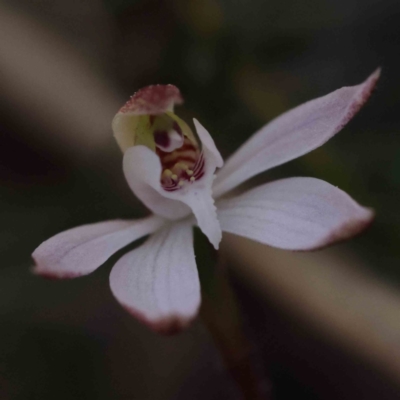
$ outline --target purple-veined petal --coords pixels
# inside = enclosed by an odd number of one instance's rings
[[[376,70],[363,84],[350,87],[344,87],[327,95],[305,103],[283,114],[259,130],[242,146],[228,160],[218,174],[214,184],[214,194],[217,198],[255,175],[269,169],[294,159],[311,151],[323,144],[346,125],[368,99],[380,75],[380,70]]]
[[[347,239],[360,232],[369,225],[373,218],[373,211],[360,206],[346,193],[324,181],[313,178],[289,178],[265,184],[237,197],[218,201],[218,214],[222,229],[224,231],[249,238],[271,246],[289,250],[309,250],[319,248],[341,240]]]
[[[91,273],[101,265],[113,254],[128,244],[159,229],[166,222],[162,218],[155,216],[151,216],[146,218],[137,220],[115,220],[85,225],[74,228],[60,233],[45,241],[33,252],[32,256],[35,262],[34,273],[47,277],[56,279],[69,278],[74,278]]]
[[[216,168],[222,165],[223,161],[209,133],[195,120],[195,124],[198,134],[203,146],[202,150],[204,161],[204,173],[201,178],[193,182],[188,182],[178,190],[170,191],[165,190],[160,183],[161,169],[160,160],[156,154],[144,146],[135,146],[130,148],[125,152],[123,164],[123,168],[128,184],[137,197],[154,213],[169,219],[178,219],[186,216],[193,212],[196,218],[198,226],[209,239],[213,246],[217,249],[222,236],[212,195],[212,185]]]
[[[175,333],[186,327],[197,314],[201,300],[199,279],[194,255],[192,227],[189,220],[171,223],[153,235],[141,246],[123,256],[112,269],[110,277],[110,287],[117,300],[134,316],[154,330],[161,333],[168,334]]]

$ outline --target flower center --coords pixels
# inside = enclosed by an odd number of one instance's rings
[[[204,157],[188,125],[174,115],[172,116],[162,115],[164,116],[150,116],[150,123],[152,127],[156,153],[159,157],[162,167],[162,173],[160,179],[163,188],[167,191],[174,191],[179,189],[188,184],[192,183],[201,178],[204,174]]]

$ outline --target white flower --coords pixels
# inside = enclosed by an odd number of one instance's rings
[[[54,278],[70,278],[85,275],[95,270],[114,253],[128,244],[146,235],[151,235],[145,244],[125,254],[113,267],[110,277],[111,290],[119,302],[131,313],[156,331],[170,333],[183,329],[197,314],[200,303],[200,287],[193,246],[192,225],[197,224],[216,249],[223,231],[246,237],[268,245],[290,250],[311,250],[351,237],[366,227],[373,219],[373,212],[359,205],[341,190],[323,181],[313,178],[289,178],[265,184],[235,197],[224,196],[231,190],[255,175],[305,154],[321,145],[342,129],[368,99],[379,77],[378,70],[359,86],[345,87],[325,96],[306,103],[280,116],[254,134],[223,166],[223,161],[210,135],[198,121],[194,120],[198,140],[187,124],[174,114],[173,105],[182,102],[179,90],[171,85],[150,86],[137,92],[117,114],[113,122],[113,129],[118,143],[124,153],[123,168],[126,179],[133,192],[155,214],[144,219],[128,221],[116,220],[81,226],[61,233],[42,243],[32,254],[36,264],[35,273]]]

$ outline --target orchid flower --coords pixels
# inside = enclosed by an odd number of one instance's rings
[[[34,251],[35,273],[52,278],[73,278],[91,273],[107,260],[110,256],[130,243],[146,235],[151,235],[144,244],[124,255],[113,267],[110,277],[111,290],[118,301],[133,315],[154,330],[163,333],[173,333],[187,326],[197,314],[201,300],[199,279],[194,254],[192,227],[197,225],[217,250],[221,240],[222,230],[272,246],[289,250],[312,250],[349,238],[364,229],[372,220],[374,212],[361,206],[340,189],[318,179],[300,177],[284,179],[262,185],[237,196],[229,194],[233,189],[255,175],[303,155],[320,146],[342,129],[368,99],[379,77],[379,71],[375,71],[363,84],[343,88],[292,109],[260,129],[223,165],[223,160],[207,130],[195,119],[196,136],[186,123],[174,113],[174,105],[182,103],[182,96],[174,85],[153,85],[140,90],[119,110],[112,123],[115,137],[123,153],[123,170],[127,181],[134,194],[153,212],[151,216],[137,220],[114,220],[81,226],[58,234],[43,243]]]

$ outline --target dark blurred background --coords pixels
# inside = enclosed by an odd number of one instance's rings
[[[227,235],[224,241],[225,253],[232,258],[232,276],[245,317],[246,329],[251,338],[253,356],[270,381],[275,399],[396,399],[400,397],[400,134],[400,3],[395,0],[146,0],[1,0],[0,5],[0,319],[0,399],[116,399],[127,400],[240,399],[238,392],[226,372],[210,337],[200,320],[180,336],[166,338],[153,334],[123,311],[110,294],[107,278],[115,257],[92,275],[72,281],[50,282],[32,275],[30,254],[43,240],[60,231],[83,223],[145,215],[146,210],[128,190],[121,171],[122,156],[113,140],[109,123],[120,106],[140,87],[154,83],[173,83],[180,88],[187,102],[176,111],[186,119],[196,116],[210,131],[225,158],[262,125],[289,108],[343,86],[359,84],[380,65],[383,75],[371,100],[341,133],[322,148],[254,179],[250,184],[293,175],[319,177],[343,189],[359,202],[376,210],[376,221],[368,231],[351,242],[311,254],[294,254],[270,249]]]

